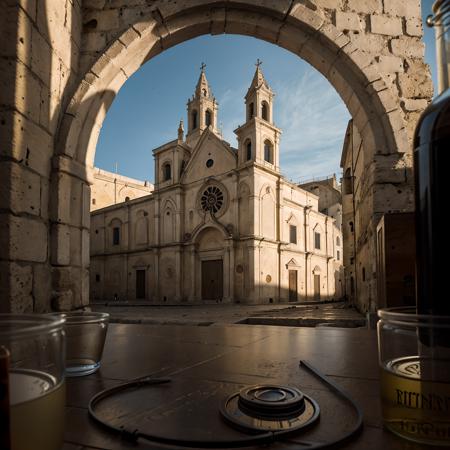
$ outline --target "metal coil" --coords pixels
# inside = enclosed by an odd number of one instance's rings
[[[443,26],[446,30],[450,25],[450,0],[438,0],[433,4],[432,9],[434,14],[427,16],[426,22],[429,27],[433,27],[437,25]]]

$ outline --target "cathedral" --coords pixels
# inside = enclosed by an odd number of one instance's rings
[[[245,123],[235,129],[239,148],[234,148],[223,139],[217,125],[219,106],[210,89],[203,66],[194,94],[187,102],[187,131],[181,122],[175,139],[153,150],[155,162],[154,189],[152,193],[95,210],[91,214],[91,239],[90,290],[91,300],[141,300],[157,304],[220,302],[256,304],[261,303],[299,302],[323,299],[339,299],[342,295],[342,233],[336,219],[319,211],[319,196],[284,179],[280,172],[279,161],[281,130],[274,124],[273,109],[274,95],[263,74],[258,61],[255,73],[245,97]]]

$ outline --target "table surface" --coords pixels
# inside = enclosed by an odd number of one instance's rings
[[[308,448],[300,442],[328,442],[340,437],[351,427],[355,417],[350,408],[319,380],[298,365],[300,360],[308,361],[347,391],[362,407],[364,414],[364,429],[359,435],[341,447],[348,449],[406,449],[410,450],[434,448],[405,441],[384,430],[381,425],[376,335],[374,331],[363,329],[347,329],[324,327],[314,328],[238,325],[202,327],[198,326],[173,326],[110,324],[100,370],[90,376],[67,379],[66,428],[64,450],[97,449],[149,449],[174,448],[139,440],[138,445],[129,443],[101,428],[89,418],[87,408],[90,398],[99,391],[141,376],[170,377],[172,381],[168,385],[155,386],[127,393],[103,403],[101,412],[115,420],[123,420],[127,426],[166,436],[203,439],[221,439],[245,436],[227,425],[219,416],[218,407],[226,397],[249,385],[275,383],[296,386],[319,402],[321,410],[320,423],[312,429],[268,446],[272,449],[299,449]]]

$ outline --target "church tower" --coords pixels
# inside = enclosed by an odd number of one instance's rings
[[[187,101],[188,119],[188,131],[186,137],[186,141],[189,146],[194,147],[204,130],[210,127],[213,132],[218,133],[217,126],[217,115],[218,105],[210,89],[205,73],[205,69],[206,65],[202,63],[201,68],[201,73],[193,96]]]
[[[277,171],[279,170],[279,139],[282,131],[273,124],[273,102],[274,94],[264,77],[261,68],[261,62],[258,58],[256,65],[256,70],[253,79],[245,97],[246,113],[246,123],[235,130],[238,139],[239,161],[239,165],[244,165],[250,162],[255,162],[258,164]]]

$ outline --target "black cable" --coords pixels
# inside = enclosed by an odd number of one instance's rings
[[[180,447],[199,448],[238,448],[272,443],[279,440],[289,434],[293,434],[292,430],[272,432],[267,432],[238,439],[219,441],[198,440],[178,439],[144,433],[136,429],[133,430],[128,428],[115,426],[103,420],[96,414],[94,409],[99,402],[117,393],[134,387],[138,387],[163,384],[171,382],[170,378],[157,378],[143,377],[102,391],[91,398],[88,407],[88,411],[91,418],[97,423],[107,429],[119,435],[124,439],[132,442],[136,442],[140,438],[153,442]],[[315,450],[329,448],[345,442],[352,437],[362,429],[363,419],[362,411],[356,402],[342,389],[318,370],[305,361],[300,361],[300,366],[303,366],[331,388],[334,392],[345,400],[350,404],[356,413],[357,419],[352,429],[340,438],[332,442],[326,443],[297,443],[298,445],[307,446],[308,450]]]
[[[329,448],[343,443],[349,440],[362,430],[363,426],[363,415],[362,410],[358,404],[351,398],[349,394],[333,381],[327,377],[316,368],[304,360],[301,360],[299,365],[304,367],[318,378],[320,378],[323,383],[327,385],[338,395],[350,404],[356,414],[356,420],[353,428],[340,438],[332,442],[317,444],[307,447],[312,450]]]

